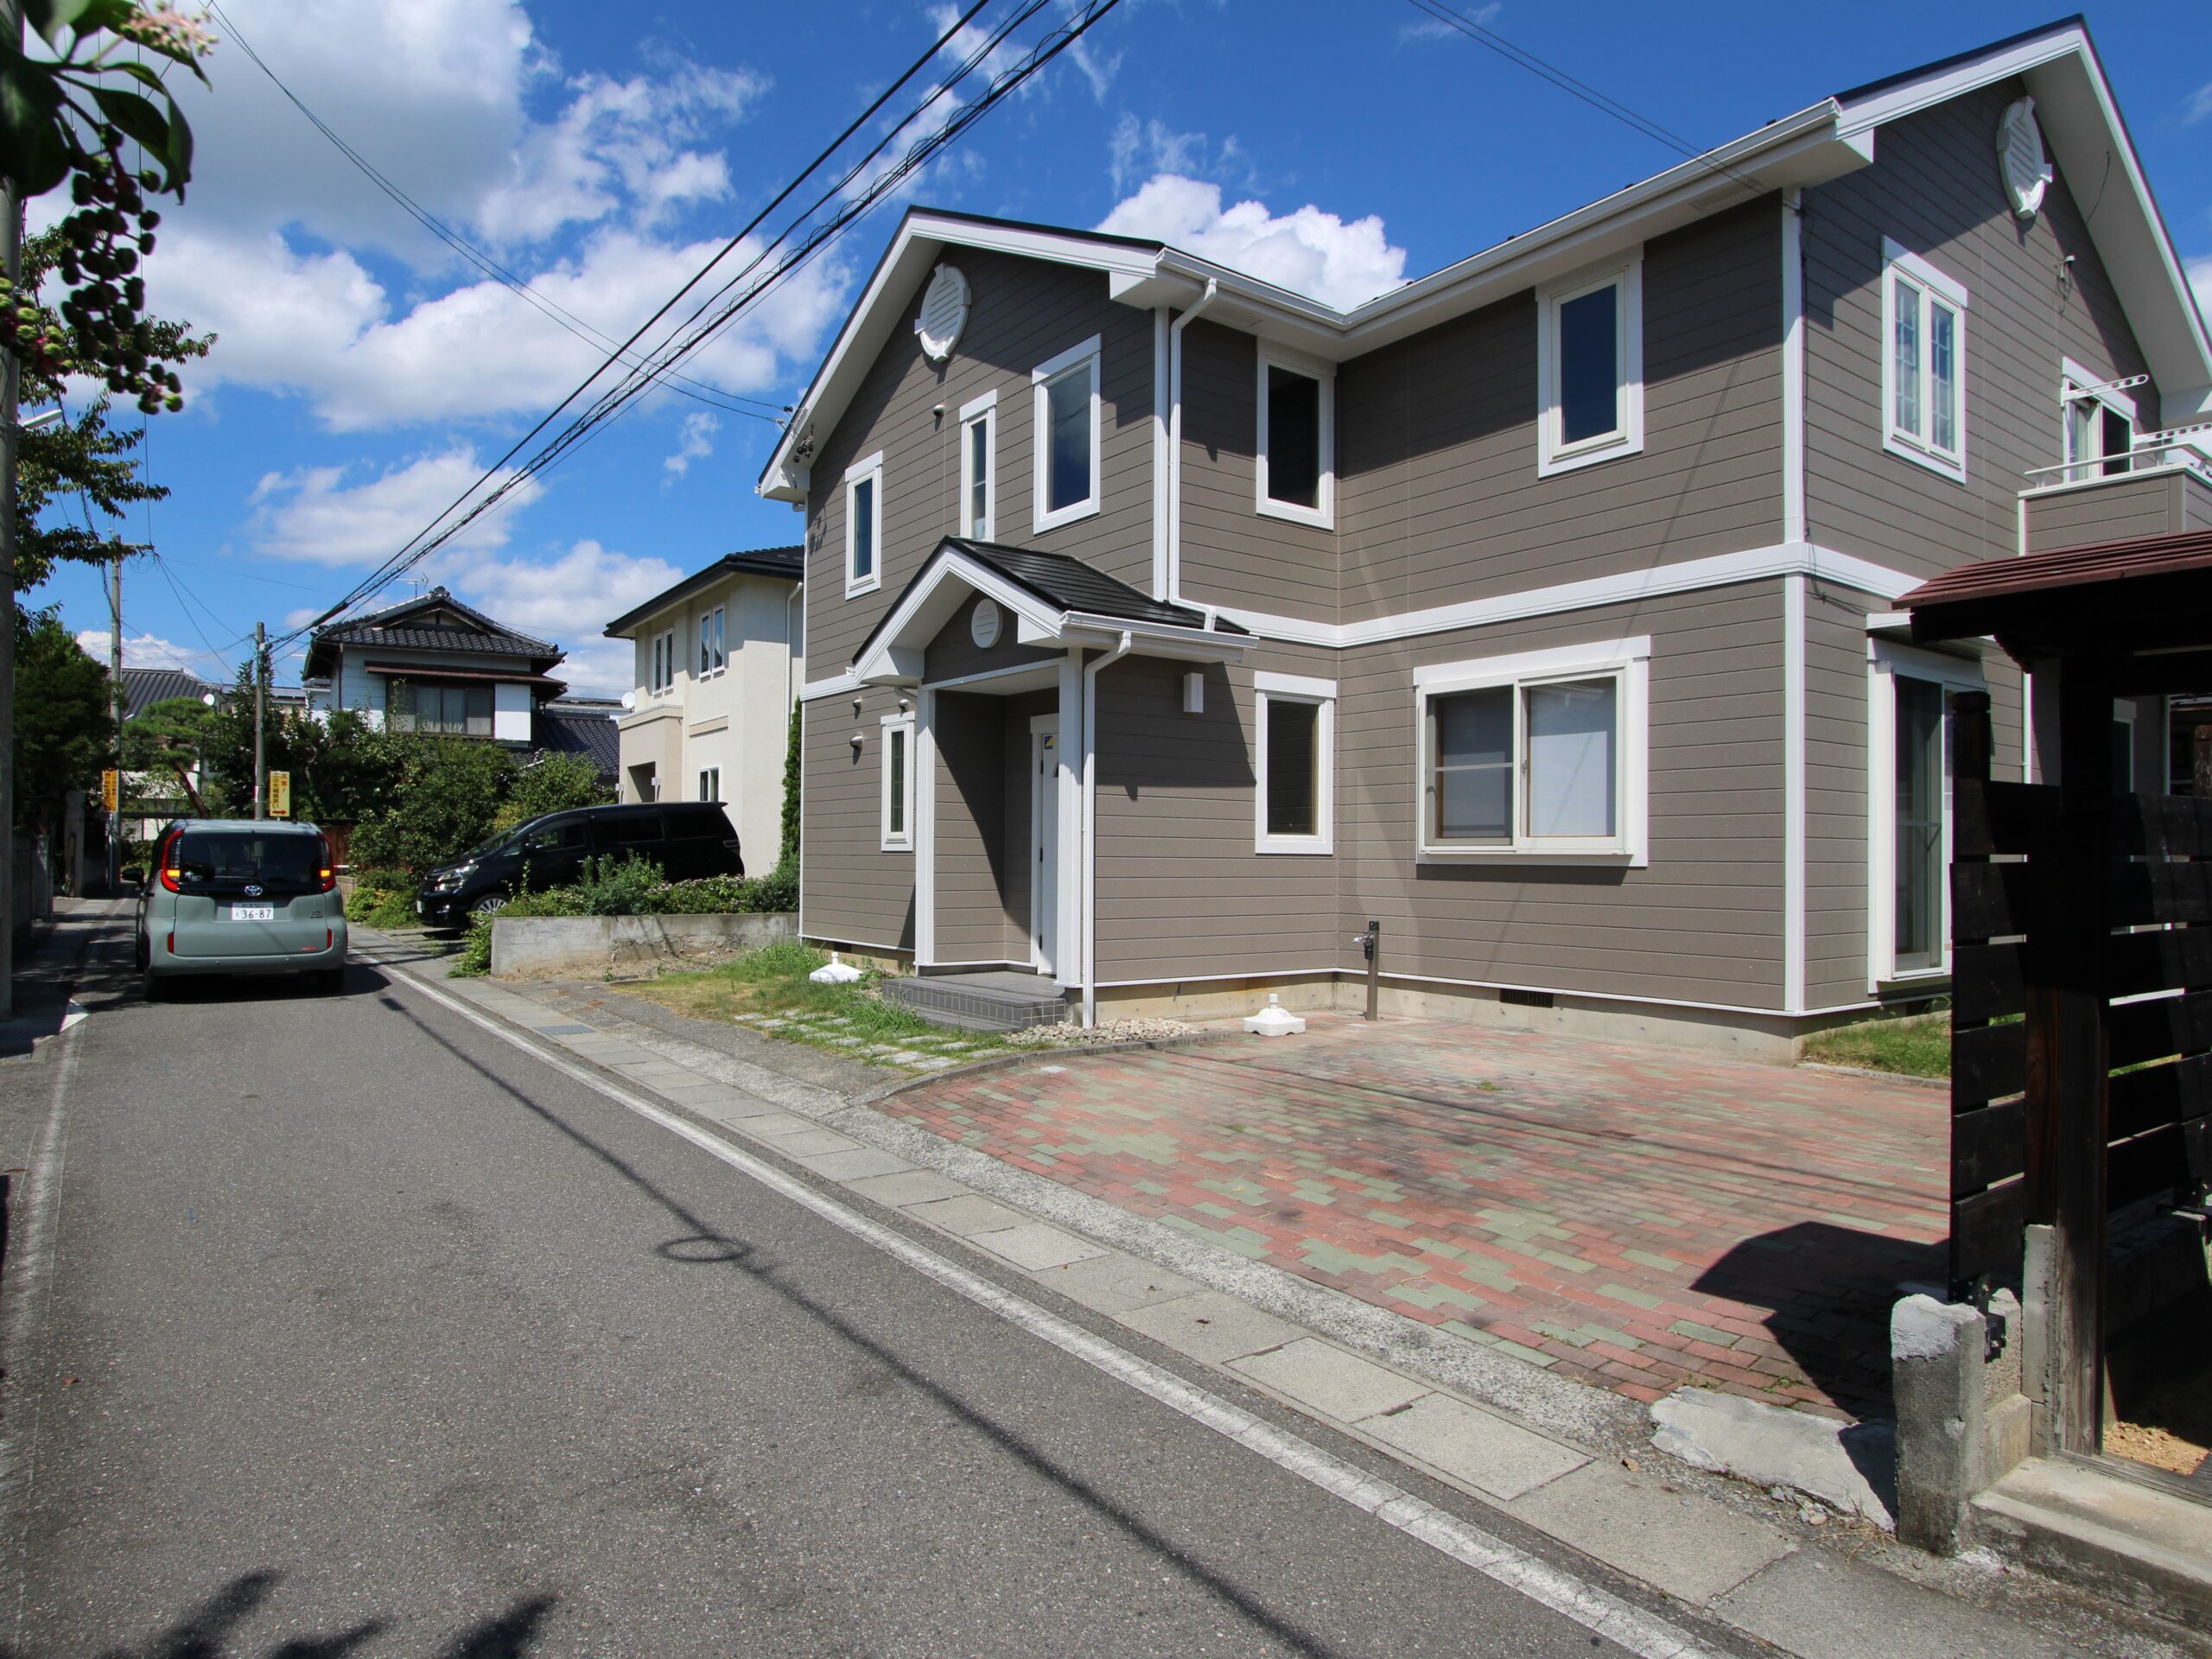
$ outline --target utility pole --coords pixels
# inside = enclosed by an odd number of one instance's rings
[[[124,549],[119,543],[115,549],[110,572],[111,625],[111,712],[116,749],[117,783],[115,805],[109,815],[106,866],[107,891],[111,897],[119,892],[120,849],[124,782],[122,766],[123,696],[123,635],[122,581]]]
[[[267,666],[265,626],[257,621],[255,631],[254,680],[254,763],[253,817],[258,821],[266,816],[266,779],[264,753],[264,712]]]
[[[15,591],[18,364],[12,353],[3,353],[0,359],[0,1020],[13,1015],[13,947],[16,922],[15,790]],[[22,207],[14,181],[0,176],[0,260],[11,283],[20,282]],[[0,0],[0,41],[20,54],[22,35],[21,0]]]

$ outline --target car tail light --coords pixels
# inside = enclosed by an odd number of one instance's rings
[[[173,893],[181,892],[181,846],[183,833],[180,830],[173,830],[163,842],[158,861],[160,867],[159,880],[163,888]]]
[[[172,956],[175,955],[175,936],[174,931],[170,931],[167,936],[167,950],[168,954]]]
[[[327,836],[319,836],[319,891],[325,893],[332,893],[336,887],[333,849]]]

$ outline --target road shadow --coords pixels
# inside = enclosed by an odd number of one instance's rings
[[[348,959],[340,990],[334,992],[322,991],[314,973],[180,976],[162,981],[162,1001],[193,1004],[283,1002],[302,1000],[337,1001],[383,990],[391,983],[383,970],[363,958]],[[129,995],[143,998],[143,992],[134,988]],[[119,992],[113,1000],[124,1000]]]
[[[27,947],[19,940],[12,981],[12,1015],[0,1023],[0,1059],[29,1055],[37,1044],[59,1033],[73,995],[92,967],[91,947],[105,925],[115,919],[107,906],[60,900],[71,907],[58,909]]]
[[[1835,1405],[1861,1419],[1886,1419],[1893,1414],[1890,1383],[1889,1325],[1892,1306],[1907,1288],[1937,1282],[1945,1272],[1945,1244],[1920,1243],[1828,1222],[1800,1222],[1745,1241],[1732,1248],[1693,1282],[1700,1293],[1766,1311],[1763,1322],[1775,1342]]]
[[[360,1651],[394,1626],[391,1618],[375,1618],[334,1633],[303,1634],[243,1644],[242,1628],[265,1609],[283,1575],[266,1570],[240,1574],[168,1626],[135,1644],[100,1648],[97,1659],[242,1659],[249,1651],[270,1659],[344,1659]],[[435,1650],[436,1659],[526,1659],[535,1649],[542,1628],[558,1600],[552,1595],[518,1597],[505,1608],[458,1631]],[[50,1651],[6,1644],[0,1647],[0,1659],[66,1659]]]

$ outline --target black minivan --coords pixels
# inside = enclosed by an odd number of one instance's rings
[[[570,885],[578,880],[587,856],[634,856],[651,861],[671,880],[744,874],[739,839],[720,803],[667,803],[582,808],[545,815],[499,835],[454,862],[429,872],[415,903],[417,917],[428,926],[458,926],[473,913],[494,913],[514,893]]]

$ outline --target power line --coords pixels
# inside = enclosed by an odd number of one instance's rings
[[[419,204],[311,109],[254,49],[216,3],[210,8],[229,33],[231,40],[317,130],[350,162],[400,207],[442,242],[571,334],[604,350],[615,345],[611,337],[550,299]],[[670,389],[723,410],[775,424],[783,405],[728,391],[689,377],[677,377],[683,383]]]

